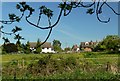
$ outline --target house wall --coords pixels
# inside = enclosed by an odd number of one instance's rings
[[[77,52],[81,50],[78,48],[77,48],[76,52],[77,50]]]
[[[55,53],[54,49],[53,51],[52,48],[43,48],[42,51],[44,53]]]
[[[84,51],[92,51],[92,49],[90,48],[86,48],[88,47],[84,48]]]

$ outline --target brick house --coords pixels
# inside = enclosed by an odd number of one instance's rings
[[[81,42],[80,47],[80,48],[82,51],[86,51],[91,52],[93,50],[94,46],[95,46],[99,43],[97,41],[95,42],[91,41],[89,42]]]

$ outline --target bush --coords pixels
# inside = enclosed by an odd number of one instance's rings
[[[24,57],[18,60],[13,60],[11,61],[7,64],[6,65],[4,64],[2,72],[3,76],[2,76],[5,80],[5,78],[10,79],[14,78],[14,73],[16,73],[16,78],[23,79],[94,79],[103,80],[108,78],[109,79],[118,79],[119,74],[112,74],[112,72],[110,71],[106,71],[106,64],[96,65],[98,64],[96,63],[94,63],[93,60],[84,58],[82,60],[81,58],[77,59],[80,56],[74,57],[71,55],[58,55],[56,58],[55,56],[50,54],[48,56],[47,54],[40,57],[39,58],[35,56],[32,59],[32,55],[29,59],[27,59]],[[24,64],[22,62],[23,58],[25,60],[33,60],[26,65],[24,61],[25,67],[22,66]],[[96,55],[96,53],[84,53],[89,55],[86,57],[95,57]],[[22,67],[19,67],[20,64]],[[99,60],[98,63],[99,64]],[[96,62],[96,59],[95,60]]]
[[[17,48],[17,46],[15,44],[11,43],[7,44],[4,44],[3,46],[3,50],[2,48],[3,53],[13,53],[18,51]]]
[[[83,54],[84,56],[84,58],[96,58],[96,55],[94,53],[90,52]]]

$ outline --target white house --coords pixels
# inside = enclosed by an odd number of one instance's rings
[[[52,49],[54,48],[52,47],[50,42],[46,42],[41,46],[42,50],[41,52],[44,53],[54,53],[56,52]],[[30,42],[30,48],[33,52],[37,50],[35,48],[37,43],[37,42]]]

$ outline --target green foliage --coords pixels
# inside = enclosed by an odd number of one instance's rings
[[[12,65],[16,66],[18,63],[18,61],[17,60],[13,60],[8,63],[11,65]]]
[[[20,9],[20,12],[25,12],[27,9],[29,11],[29,15],[26,17],[30,17],[35,10],[36,9],[34,9],[28,5],[27,6],[26,2],[21,2],[17,4],[16,7],[19,11]]]
[[[17,41],[16,44],[18,52],[21,53],[23,50],[22,45],[20,41]]]
[[[23,37],[18,34],[16,36],[16,33],[14,39],[17,39],[17,41],[21,41],[19,40],[24,39]]]
[[[65,5],[61,3],[60,3],[58,7],[62,9],[66,8],[65,7]]]
[[[40,40],[38,38],[36,46],[36,50],[35,53],[39,53],[43,50],[42,49],[40,46]]]
[[[16,27],[12,29],[12,32],[15,33],[22,30],[20,27],[14,26]]]
[[[90,52],[82,54],[84,55],[84,58],[95,58],[96,56],[94,53]]]
[[[89,8],[91,9],[88,9],[86,13],[91,15],[92,14],[94,13],[93,8]]]
[[[3,45],[3,53],[10,53],[10,52],[4,50],[8,50],[9,49],[9,51],[11,50],[12,52],[19,52],[20,53],[22,51],[22,46],[21,46],[21,43],[20,40],[23,40],[24,38],[18,34],[16,34],[17,32],[21,31],[22,29],[19,27],[18,26],[15,26],[15,28],[12,29],[11,31],[12,33],[9,33],[9,35],[11,35],[14,34],[14,39],[18,41],[16,41],[16,46],[14,46],[12,45],[13,49],[10,48],[10,50],[9,47],[7,48],[7,45],[13,44],[13,43],[10,43],[9,39],[8,38],[5,38],[3,37],[3,40],[4,40],[4,45]],[[14,16],[14,14],[8,16]],[[16,49],[16,47],[18,48]],[[17,50],[15,51],[15,50]],[[14,51],[13,51],[14,50]]]
[[[60,3],[58,7],[65,10],[71,10],[72,8],[73,7],[69,4],[64,4]]]
[[[46,6],[42,6],[38,9],[40,9],[40,14],[44,14],[45,15],[49,18],[51,19],[52,15],[53,17],[53,12],[50,8],[49,10]]]
[[[55,51],[60,52],[62,51],[61,44],[62,43],[58,40],[54,40],[53,43],[53,47]]]
[[[13,53],[18,51],[17,46],[15,44],[11,43],[7,44],[4,44],[2,47],[3,54],[6,53]]]
[[[27,54],[31,53],[30,52],[30,45],[29,40],[25,46],[25,50],[23,51]]]
[[[71,49],[72,48],[68,47],[63,50],[66,52],[71,51]]]
[[[7,43],[9,43],[10,42],[8,38],[3,37],[2,39],[4,40],[4,44]]]
[[[64,64],[65,62],[65,65],[73,66],[77,66],[77,60],[76,59],[72,57],[68,57],[67,59],[66,57]]]
[[[62,51],[61,47],[57,46],[54,46],[54,50],[59,53],[60,52]]]
[[[15,21],[19,22],[20,20],[19,16],[17,16],[14,14],[9,14],[9,17],[10,21]]]
[[[20,9],[20,5],[18,4],[16,4],[16,8],[19,9]]]
[[[108,51],[110,54],[110,52],[115,53],[119,52],[120,44],[120,37],[116,35],[108,35],[108,37],[107,35],[105,39],[103,39],[103,41],[98,44],[94,49],[96,51]]]
[[[21,54],[19,55],[4,55],[8,61],[8,58],[10,62],[3,64],[2,77],[4,79],[13,79],[14,77],[14,73],[16,73],[16,78],[19,79],[93,79],[97,80],[114,79],[119,79],[119,74],[117,73],[113,74],[111,70],[106,71],[106,65],[109,60],[110,65],[115,64],[115,59],[112,57],[117,55],[108,55],[110,56],[103,54],[104,55],[99,54],[100,58],[101,59],[95,57],[90,58],[88,58],[80,57],[79,56],[78,54],[62,54],[64,55],[58,54],[40,54],[42,55],[36,54]],[[10,57],[14,60],[11,60],[7,57]],[[92,54],[95,55],[94,53],[91,53],[90,57],[91,57]],[[97,60],[98,64],[94,63],[94,61],[96,62]],[[23,65],[23,58],[24,60],[24,68]],[[118,58],[116,58],[116,61],[118,61]],[[5,60],[4,56],[3,59]],[[79,59],[77,59],[78,57],[79,57]],[[89,52],[88,54],[90,54]],[[108,60],[107,58],[108,56]],[[102,58],[103,57],[105,58]]]

